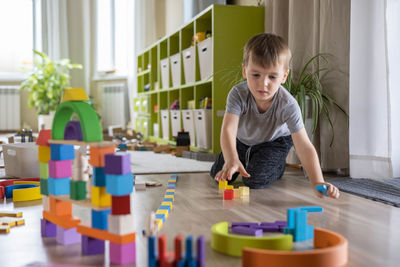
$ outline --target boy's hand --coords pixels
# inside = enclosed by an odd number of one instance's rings
[[[324,196],[324,194],[316,189],[316,186],[321,186],[325,185],[327,188],[326,192],[327,196],[336,199],[338,199],[340,194],[339,191],[340,190],[333,185],[329,183],[319,183],[314,185],[313,184],[313,188],[315,193],[318,197],[323,198]]]
[[[231,180],[232,179],[232,175],[236,172],[238,172],[244,177],[248,178],[250,177],[250,173],[249,175],[240,161],[236,161],[231,163],[225,162],[225,163],[221,171],[220,171],[215,175],[214,180],[219,181]]]

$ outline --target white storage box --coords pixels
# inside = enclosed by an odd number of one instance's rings
[[[212,48],[212,37],[210,37],[199,43],[198,44],[199,63],[200,67],[200,72],[201,80],[208,79],[213,73],[212,57],[213,53]]]
[[[181,58],[180,53],[178,53],[176,54],[171,56],[170,59],[171,68],[172,82],[172,86],[175,87],[181,85]]]
[[[196,140],[195,133],[195,128],[193,116],[193,110],[182,110],[183,126],[183,128],[185,132],[189,132],[190,140],[190,144],[191,146],[195,146],[196,142],[194,141]]]
[[[156,136],[154,137],[159,138],[159,124],[157,123],[153,123],[153,136]]]
[[[11,176],[21,178],[39,178],[40,174],[39,164],[38,159],[38,148],[35,142],[29,142],[31,143],[2,144],[3,149],[5,169],[6,176]]]
[[[173,137],[177,137],[179,132],[182,130],[181,123],[181,111],[179,110],[172,110],[170,111],[171,115],[171,134]]]
[[[183,60],[184,72],[185,83],[194,83],[195,81],[195,47],[193,46],[190,47],[182,51],[183,56]]]
[[[169,140],[169,110],[161,110],[161,117],[162,135],[163,139],[168,140]]]
[[[166,58],[160,61],[161,69],[161,78],[162,84],[161,88],[165,89],[168,88],[169,88],[169,58]]]
[[[194,110],[194,116],[196,135],[197,147],[205,149],[211,149],[212,141],[212,110],[202,109],[198,109]]]

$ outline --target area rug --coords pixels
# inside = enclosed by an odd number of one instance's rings
[[[392,205],[396,207],[400,207],[400,178],[388,179],[383,179],[375,180],[377,179],[357,178],[333,178],[326,181],[333,184],[341,190],[341,191],[353,194],[387,204]]]
[[[128,151],[131,155],[131,169],[132,173],[137,174],[147,174],[170,173],[180,173],[203,172],[209,172],[213,163],[214,162],[199,161],[197,160],[178,157],[168,154],[155,153],[152,151]]]

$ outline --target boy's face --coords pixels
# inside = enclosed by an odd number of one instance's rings
[[[285,69],[284,64],[278,63],[273,66],[264,67],[254,63],[253,62],[250,55],[247,67],[243,64],[242,68],[243,76],[247,81],[248,86],[259,107],[262,107],[269,104],[282,83],[284,83],[289,72],[290,71]]]

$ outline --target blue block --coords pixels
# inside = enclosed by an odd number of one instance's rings
[[[175,193],[176,192],[166,192],[165,195],[173,195],[174,197]]]
[[[164,197],[163,202],[172,202],[173,204],[174,200],[171,198],[165,198]]]
[[[93,167],[93,175],[92,184],[95,186],[102,187],[106,186],[106,180],[105,176],[104,169],[103,167]]]
[[[185,256],[185,260],[188,264],[193,261],[193,238],[190,234],[188,237],[187,235],[186,241]]]
[[[315,187],[317,191],[320,191],[318,192],[325,194],[323,195],[328,196],[327,191],[328,189],[326,185],[318,185]]]
[[[158,219],[162,219],[163,224],[165,221],[165,214],[155,214],[155,218]]]
[[[160,205],[159,210],[168,210],[169,213],[171,208],[169,205],[168,205]]]
[[[51,155],[51,160],[72,160],[75,158],[74,147],[73,145],[53,144],[50,145]]]
[[[157,240],[155,236],[150,236],[148,239],[148,257],[149,267],[157,267]]]
[[[95,228],[103,230],[107,230],[108,228],[108,213],[109,215],[111,211],[110,209],[104,210],[93,210],[92,208],[92,228]]]
[[[70,177],[64,178],[52,178],[50,177],[46,180],[48,180],[48,194],[53,195],[69,195],[70,193]]]
[[[176,184],[174,183],[168,183],[167,187],[171,187],[176,189]]]
[[[133,192],[133,175],[134,174],[130,173],[129,174],[119,175],[106,174],[106,192],[114,196],[119,196],[128,195]]]
[[[318,206],[313,206],[311,207],[300,207],[287,210],[287,226],[284,230],[284,234],[292,234],[294,242],[304,241],[306,240],[313,239],[314,235],[314,227],[307,224],[307,212],[318,212],[322,211],[322,208]]]

